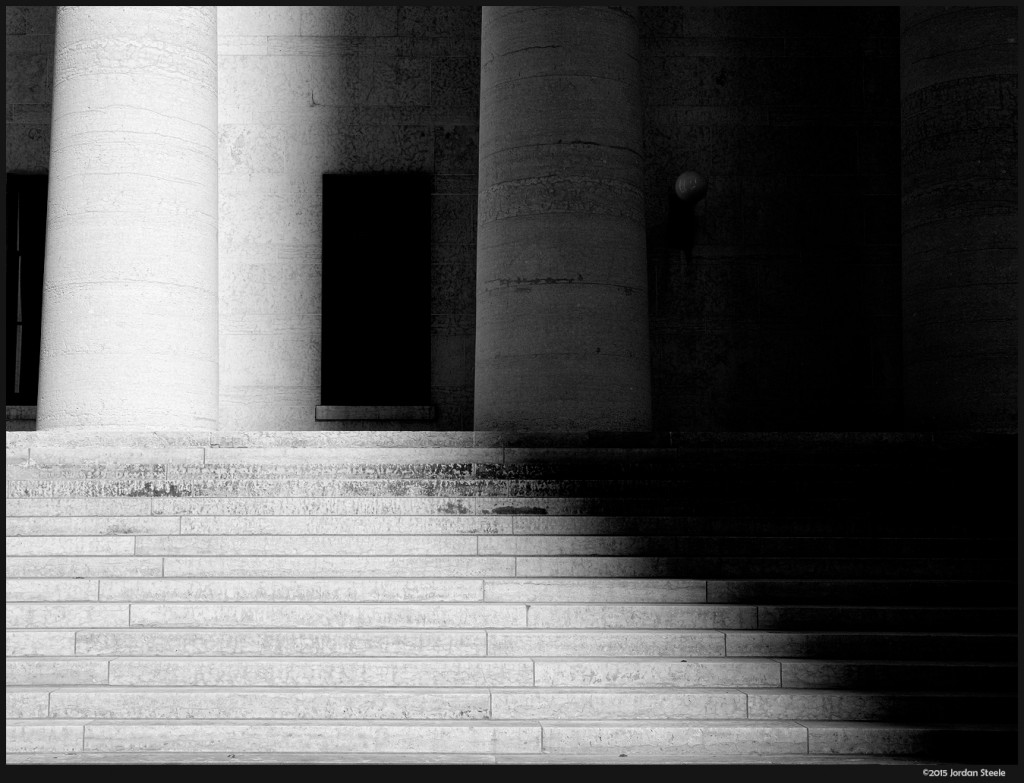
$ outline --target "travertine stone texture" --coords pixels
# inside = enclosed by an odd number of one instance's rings
[[[698,659],[674,660],[661,658],[606,660],[560,660],[552,659],[535,661],[535,685],[548,687],[778,687],[780,680],[780,662],[765,659]]]
[[[661,724],[653,720],[642,728],[630,723],[616,724],[612,722],[553,725],[544,727],[545,750],[557,753],[663,754],[668,753],[723,754],[793,754],[807,751],[807,728],[795,722],[782,722],[722,720],[711,724],[681,721]]]
[[[205,723],[89,723],[85,733],[85,749],[100,751],[147,751],[182,752],[219,750],[227,752],[281,752],[372,752],[413,753],[427,746],[440,753],[537,753],[541,751],[541,727],[535,723],[503,723],[423,721],[403,721],[366,723],[329,722]]]
[[[38,753],[7,753],[7,764],[86,765],[265,765],[269,764],[336,765],[525,765],[621,765],[634,766],[694,764],[712,765],[767,764],[803,765],[807,764],[850,765],[922,765],[920,759],[879,756],[785,755],[758,756],[754,755],[626,755],[619,756],[578,754],[526,753],[509,754],[367,753],[244,753],[90,752],[67,754],[42,752]]]
[[[725,652],[725,635],[712,631],[657,631],[632,629],[627,631],[613,630],[507,630],[489,631],[487,641],[489,655],[559,656],[723,656]]]
[[[55,6],[9,6],[5,8],[6,96],[6,171],[10,173],[46,173],[49,168],[51,99],[53,79],[53,57]],[[7,421],[9,430],[13,425],[29,423]]]
[[[221,6],[218,10],[219,58],[221,428],[244,430],[383,429],[396,428],[472,429],[473,305],[479,63],[479,7],[319,6]],[[411,172],[434,175],[431,202],[431,402],[438,414],[432,422],[315,421],[315,409],[320,403],[322,284],[321,232],[323,220],[345,221],[345,215],[322,216],[323,173]],[[388,239],[382,236],[378,247],[354,248],[350,257],[331,261],[354,265],[387,263]],[[351,291],[328,292],[327,306],[362,294]],[[400,231],[404,216],[395,214],[395,231]]]
[[[360,659],[348,658],[326,659],[305,658],[227,659],[118,658],[110,662],[110,685],[200,686],[204,685],[317,687],[321,686],[398,687],[446,687],[457,681],[461,687],[527,687],[533,685],[533,664],[530,660],[486,658],[466,659],[449,657],[434,659],[370,658]]]
[[[52,127],[38,411],[38,429],[71,428],[216,429],[218,384],[217,305],[217,52],[215,7],[131,7],[61,7],[57,12]]]
[[[100,691],[93,689],[68,689],[55,692],[52,697],[51,718],[91,718],[157,720],[161,719],[296,720],[397,720],[471,720],[488,718],[490,711],[489,693],[485,690],[389,690],[386,699],[374,689],[327,689],[305,690],[280,688],[268,689],[185,689],[174,691],[111,688]],[[39,708],[30,698],[37,694],[14,694],[26,713]],[[19,717],[38,717],[27,714]]]
[[[647,430],[651,426],[638,36],[635,13],[611,7],[529,7],[484,7],[481,42],[480,156],[477,247],[475,428],[509,430]]]
[[[487,631],[409,630],[219,630],[134,629],[126,630],[79,631],[74,641],[74,648],[79,655],[154,656],[246,656],[277,657],[281,656],[408,657],[458,656],[475,657],[488,655]],[[21,639],[22,648],[33,641]]]
[[[1017,122],[1018,12],[1012,5],[995,7],[907,8],[901,14],[902,199],[904,364],[904,405],[908,427],[931,429],[1015,428],[1017,424],[1017,310],[1018,186]]]
[[[593,689],[546,689],[514,690],[495,690],[491,696],[491,718],[498,720],[596,720],[629,720],[746,719],[746,695],[736,690],[701,691],[678,689],[632,689],[621,691]]]
[[[640,6],[641,62],[644,104],[644,171],[651,300],[653,415],[656,430],[801,431],[900,429],[899,95],[899,13],[896,7],[737,7],[674,4]],[[709,191],[689,221],[673,191],[673,182],[686,169],[706,175]]]
[[[46,718],[48,714],[49,693],[47,690],[25,689],[18,687],[6,688],[6,715],[10,718]]]
[[[246,580],[242,579],[210,580],[139,580],[121,579],[103,581],[98,587],[100,600],[113,601],[251,602],[256,601],[300,602],[374,602],[423,601],[451,603],[456,602],[477,602],[483,600],[484,580],[452,579],[412,580],[404,579],[293,579]],[[21,592],[26,593],[33,588],[22,586]],[[97,587],[94,582],[90,585],[95,596]],[[66,600],[83,600],[76,597],[70,597]],[[33,600],[28,598],[8,600]]]
[[[81,723],[73,724],[69,723],[55,724],[51,722],[35,721],[23,721],[19,722],[8,722],[6,728],[6,752],[17,753],[41,753],[45,752],[66,753],[77,753],[83,749],[83,727]]]
[[[73,685],[106,684],[108,680],[108,662],[104,660],[95,660],[75,658],[41,658],[9,658],[6,663],[6,681],[8,685]]]
[[[73,655],[75,651],[75,631],[6,631],[6,648],[8,656],[52,656]]]

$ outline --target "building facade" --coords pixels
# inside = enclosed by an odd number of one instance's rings
[[[25,297],[42,296],[38,426],[239,429],[801,430],[1010,429],[1016,427],[1016,15],[1011,7],[953,10],[642,7],[638,9],[340,6],[175,9],[11,7],[7,11],[7,168],[9,175],[49,175],[44,272],[34,291],[26,260]],[[673,196],[673,183],[684,170],[707,177],[707,196],[691,210]],[[407,394],[391,400],[365,383],[388,365]],[[326,180],[360,196],[324,200]],[[352,207],[373,203],[371,225]]]

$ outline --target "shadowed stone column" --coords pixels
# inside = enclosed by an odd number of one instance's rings
[[[52,129],[38,409],[38,429],[65,428],[201,429],[217,427],[218,342],[217,305],[217,130],[216,7],[89,7],[59,7],[56,28]]]
[[[1017,10],[1008,7],[915,7],[901,9],[901,51],[903,250],[904,395],[907,426],[914,429],[975,429],[1016,427],[1017,383],[1016,259],[1017,249]]]
[[[475,389],[475,427],[479,430],[646,430],[650,428],[650,380],[637,24],[633,10],[607,7],[484,7],[482,18],[482,49],[477,270],[477,319]]]

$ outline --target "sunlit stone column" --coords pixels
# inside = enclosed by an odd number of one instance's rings
[[[38,428],[216,429],[218,372],[217,305],[217,63],[215,7],[87,7],[59,7],[56,24],[52,133],[44,281],[38,415]]]
[[[484,7],[482,25],[475,399],[476,430],[646,430],[650,428],[650,380],[642,168],[642,140],[637,21],[633,9],[605,7]]]
[[[905,416],[910,429],[1015,429],[1017,425],[1017,352],[1018,180],[1017,109],[1018,70],[1017,11],[1013,6],[961,7],[905,6],[901,11],[902,196],[903,299]]]

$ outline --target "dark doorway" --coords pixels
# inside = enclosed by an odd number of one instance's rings
[[[321,405],[424,405],[429,403],[430,353],[430,227],[431,181],[428,175],[378,173],[370,174],[328,174],[323,177],[323,291]]]
[[[6,182],[6,240],[4,262],[6,278],[6,350],[6,405],[35,405],[37,401],[39,365],[43,270],[45,239],[48,175],[8,174]]]

